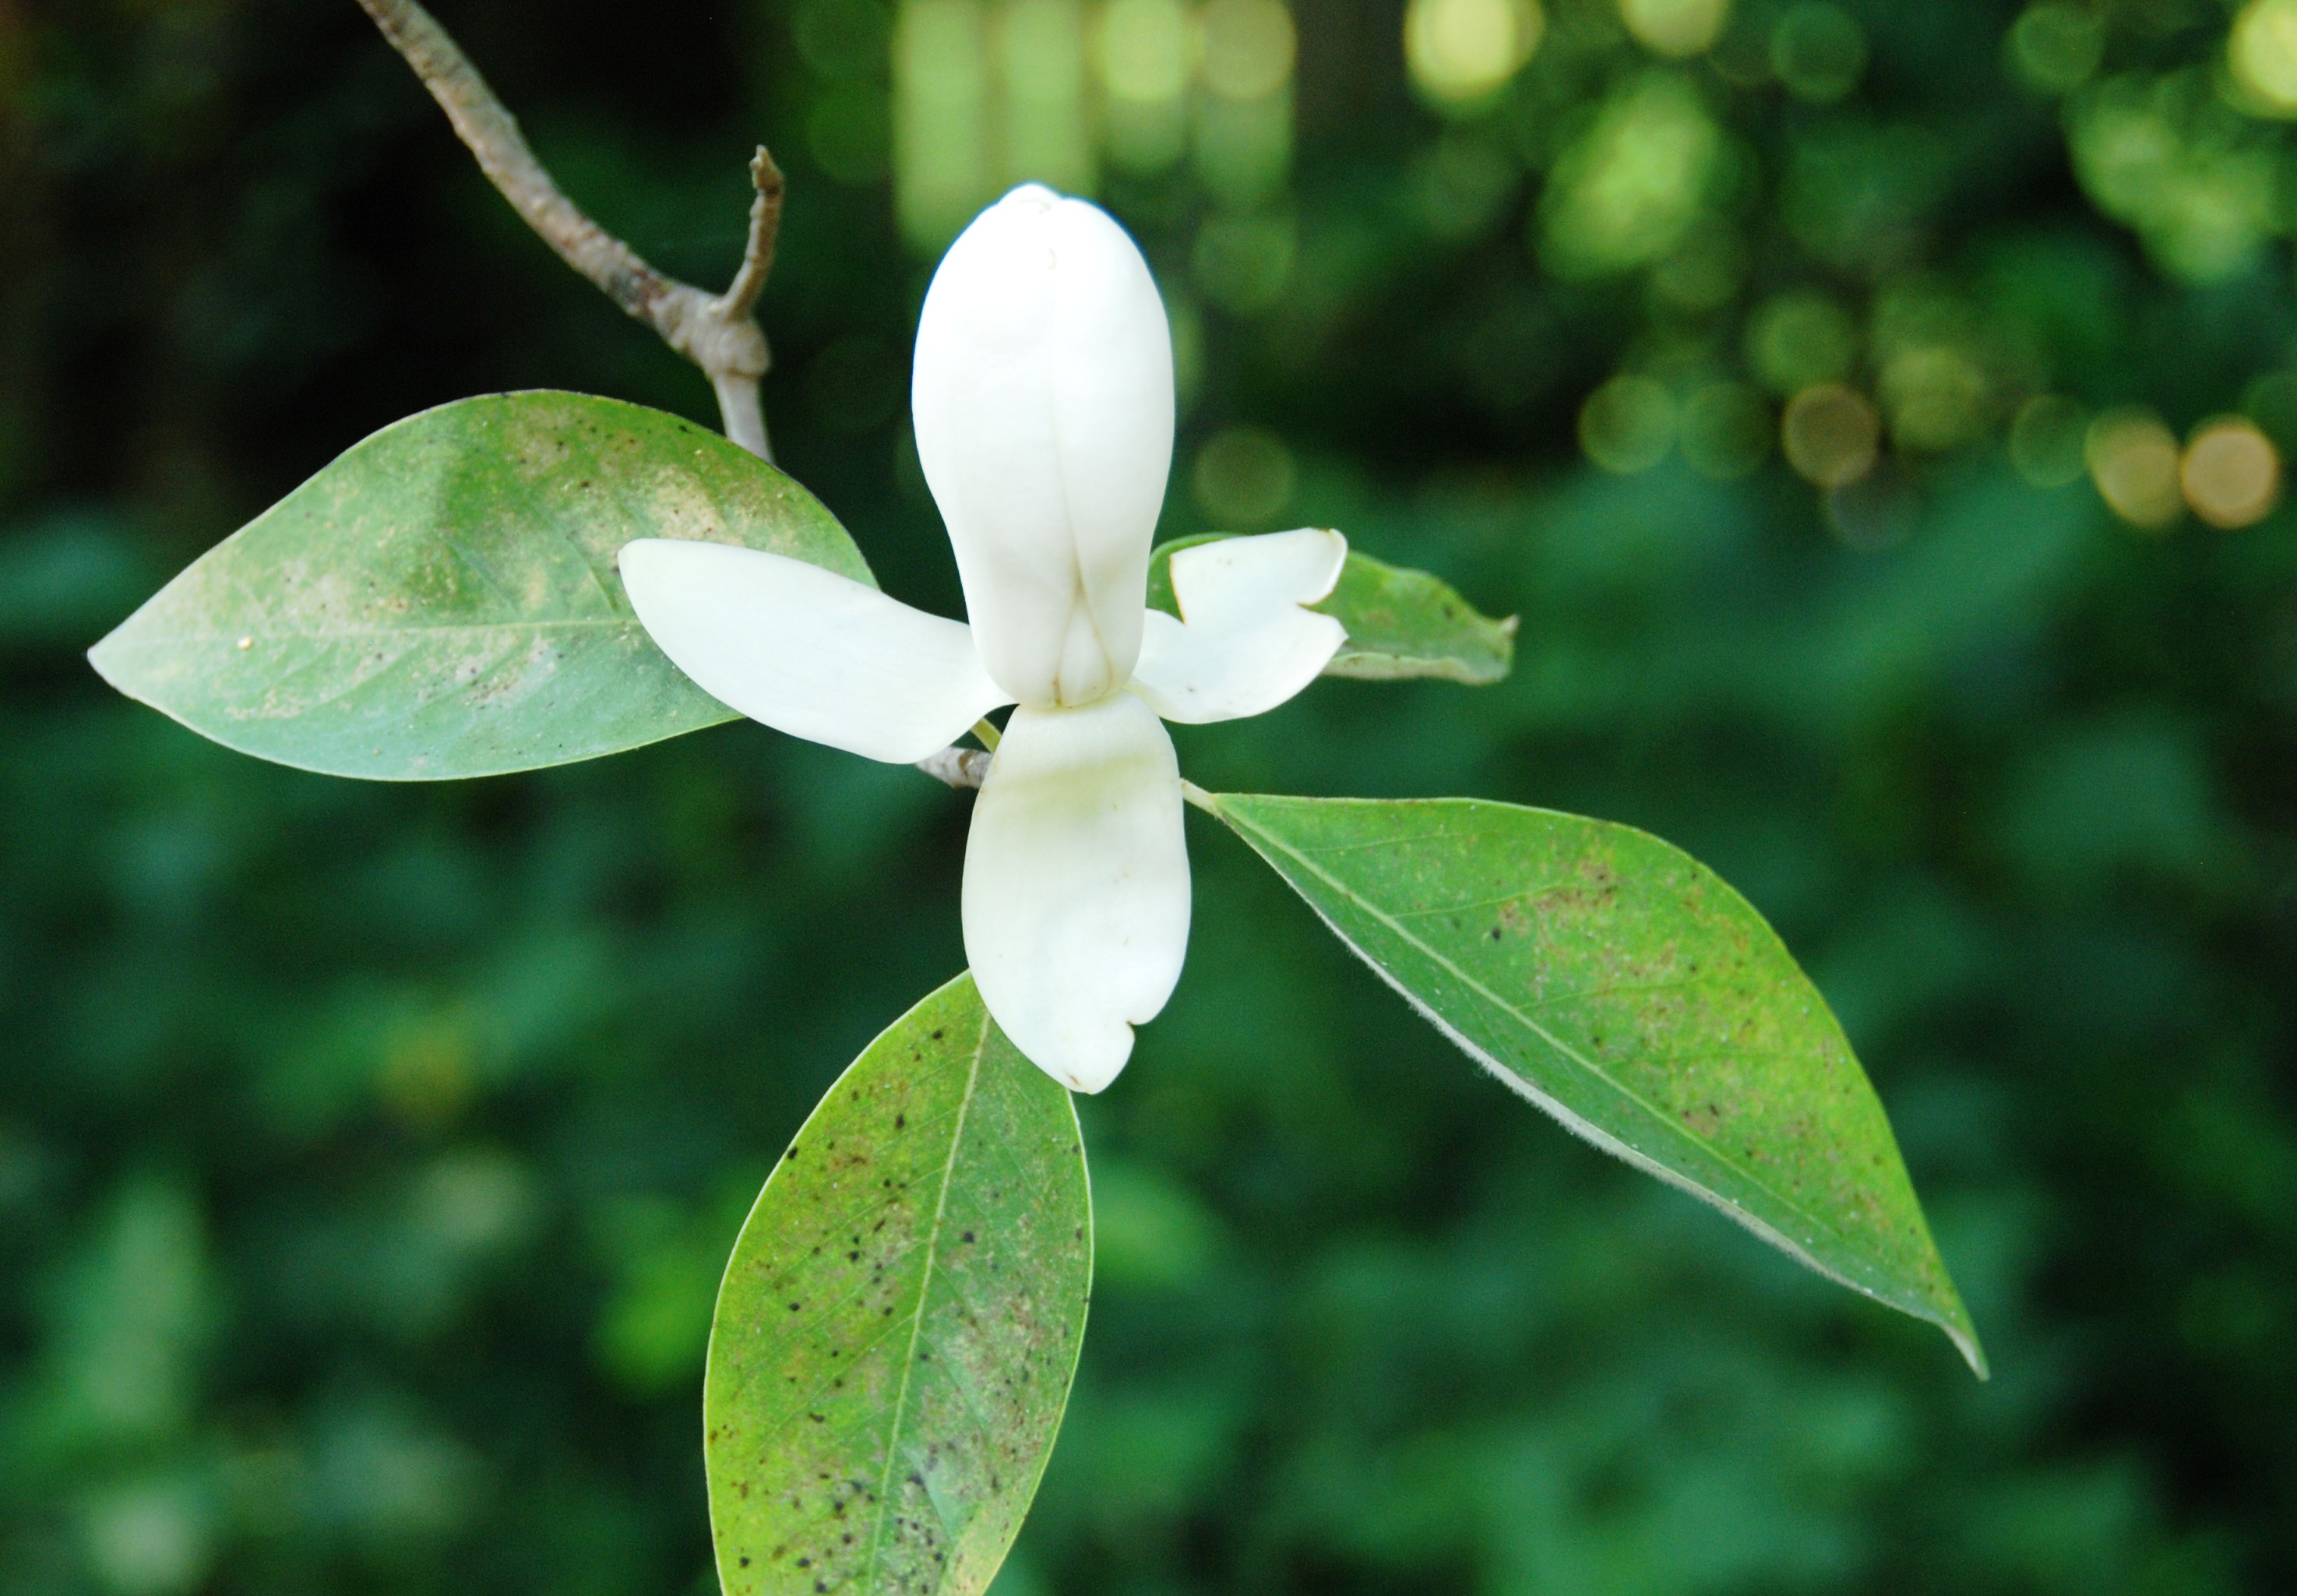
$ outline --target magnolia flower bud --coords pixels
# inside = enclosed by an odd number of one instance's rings
[[[1163,305],[1144,259],[1123,229],[1098,207],[1031,185],[1017,189],[975,220],[946,253],[925,300],[914,354],[913,409],[919,460],[952,542],[981,659],[991,677],[1020,703],[1040,707],[1091,703],[1124,687],[1140,650],[1148,557],[1170,466],[1174,420],[1172,347]]]
[[[1201,545],[1174,554],[1170,574],[1180,616],[1145,611],[1147,564],[1169,467],[1174,420],[1170,333],[1148,267],[1124,231],[1099,209],[1033,186],[1017,190],[975,221],[950,250],[928,290],[917,342],[913,396],[919,457],[953,540],[971,626],[914,611],[869,585],[772,552],[711,542],[638,539],[620,550],[620,570],[632,605],[655,642],[697,685],[738,711],[785,731],[884,761],[923,760],[996,706],[1017,702],[975,804],[961,896],[966,947],[985,1005],[1008,1036],[1051,1076],[1077,1090],[1099,1091],[1125,1065],[1136,1027],[1160,1011],[1181,971],[1190,917],[1182,782],[1161,717],[1196,724],[1258,714],[1286,701],[1318,675],[1346,638],[1340,621],[1306,608],[1332,593],[1347,555],[1345,538],[1314,528]]]

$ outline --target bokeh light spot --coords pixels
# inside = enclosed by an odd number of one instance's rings
[[[1282,193],[1289,170],[1293,146],[1292,98],[1288,92],[1280,90],[1258,99],[1237,100],[1211,97],[1198,103],[1195,121],[1195,169],[1206,192],[1221,205],[1231,210],[1248,210],[1271,202]]]
[[[1215,434],[1198,453],[1191,479],[1198,503],[1214,524],[1223,529],[1248,529],[1265,526],[1281,514],[1292,497],[1297,476],[1293,456],[1280,438],[1262,428],[1236,426]]]
[[[1857,333],[1848,314],[1831,298],[1815,292],[1794,292],[1776,296],[1764,303],[1750,319],[1747,339],[1747,360],[1758,379],[1775,394],[1789,395],[1810,387],[1840,382],[1849,374],[1857,355]]]
[[[158,1480],[110,1488],[95,1494],[84,1508],[84,1532],[88,1560],[102,1587],[115,1596],[179,1596],[201,1584],[213,1559],[213,1526],[201,1497],[185,1481]]]
[[[2030,6],[2013,25],[2008,37],[2008,62],[2013,74],[2027,86],[2044,94],[2062,95],[2086,82],[2102,62],[2104,41],[2104,23],[2093,11],[2059,0]]]
[[[2283,369],[2265,373],[2252,381],[2244,390],[2239,408],[2260,426],[2283,457],[2297,450],[2297,370]]]
[[[402,1016],[383,1037],[375,1086],[383,1105],[401,1120],[418,1128],[435,1129],[458,1116],[476,1091],[474,1046],[465,1016],[451,1009],[433,1014]]]
[[[2280,459],[2273,444],[2253,423],[2243,417],[2224,417],[2206,423],[2195,431],[2180,460],[2178,477],[2185,500],[2199,518],[2213,526],[2229,530],[2250,526],[2268,514],[2277,499],[2281,475]]]
[[[1194,70],[1197,43],[1192,17],[1178,0],[1114,0],[1102,13],[1097,41],[1102,80],[1111,97],[1152,103],[1176,101],[1186,94]]]
[[[1009,0],[1002,13],[1000,44],[1006,163],[1011,178],[1042,181],[1065,193],[1090,193],[1095,185],[1095,157],[1087,95],[1087,37],[1083,8],[1077,0]]]
[[[2107,79],[2071,102],[2068,144],[2081,185],[2100,210],[2139,232],[2154,260],[2171,275],[2190,282],[2217,282],[2252,270],[2269,235],[2280,226],[2280,168],[2274,151],[2233,136],[2242,123],[2220,103],[2215,88],[2199,75],[2186,72],[2156,79],[2136,74]]]
[[[1115,0],[1102,12],[1095,38],[1097,63],[1104,90],[1107,154],[1112,163],[1131,172],[1162,173],[1177,164],[1187,150],[1187,98],[1196,73],[1200,45],[1194,16],[1179,0]]]
[[[1093,66],[1102,64],[1083,0],[902,0],[894,23],[892,50],[892,163],[897,210],[906,239],[921,251],[938,251],[985,205],[1016,183],[1037,180],[1070,193],[1091,194],[1099,186],[1102,103],[1132,104],[1100,93]],[[882,174],[885,113],[877,109],[876,146],[869,141],[873,127],[861,114],[874,106],[874,83],[846,86],[851,104],[833,117],[826,113],[808,128],[818,159],[844,182],[876,182]],[[1161,129],[1170,164],[1186,138],[1184,127]]]
[[[1856,21],[1832,4],[1812,3],[1796,5],[1781,16],[1771,35],[1771,65],[1779,80],[1793,96],[1813,103],[1833,103],[1848,95],[1862,78],[1868,59],[1865,36]]]
[[[2084,442],[2088,416],[2080,405],[2059,394],[2040,394],[2029,399],[2015,414],[2008,437],[2008,451],[2013,467],[2025,481],[2038,489],[2062,488],[2079,479],[2085,473]]]
[[[2252,0],[2238,15],[2228,36],[2227,54],[2233,77],[2254,109],[2279,117],[2297,117],[2297,0]]]
[[[408,1194],[408,1219],[451,1254],[465,1255],[495,1252],[515,1245],[530,1234],[539,1215],[541,1200],[536,1177],[514,1156],[493,1148],[465,1148],[443,1155],[423,1172]]]
[[[883,93],[871,85],[850,84],[833,86],[818,96],[807,112],[807,147],[816,164],[835,181],[851,186],[871,187],[884,181],[889,171],[890,140],[888,103]]]
[[[802,0],[791,16],[792,37],[801,60],[817,75],[832,81],[880,81],[885,70],[890,40],[890,22],[887,10],[875,0]]]
[[[2179,517],[2183,502],[2178,478],[2179,451],[2175,435],[2152,410],[2128,407],[2102,415],[2090,424],[2085,438],[2085,457],[2093,481],[2100,495],[2115,514],[2131,525],[2148,530],[2165,529]]]
[[[1782,418],[1780,444],[1790,465],[1805,479],[1822,488],[1837,488],[1862,478],[1874,465],[1881,432],[1881,416],[1873,402],[1857,391],[1837,382],[1805,388],[1789,402]]]
[[[951,238],[993,193],[994,177],[989,146],[990,67],[985,19],[972,0],[908,0],[899,13],[893,47],[896,205],[904,234],[918,247],[937,248]]]
[[[1913,347],[1894,353],[1882,367],[1880,386],[1888,404],[1892,440],[1900,448],[1940,453],[1969,440],[1979,429],[1986,388],[1985,374],[1969,355],[1955,347],[1935,345]]]
[[[1535,54],[1545,31],[1545,18],[1537,0],[1413,0],[1406,11],[1404,29],[1405,58],[1412,81],[1423,94],[1440,105],[1465,105],[1483,101],[1502,86]]]
[[[1714,45],[1730,18],[1732,0],[1620,0],[1621,17],[1628,31],[1638,42],[1657,53],[1674,59],[1684,59],[1702,53]]]
[[[1213,94],[1229,100],[1257,100],[1278,92],[1289,82],[1297,44],[1291,14],[1280,0],[1213,0],[1202,12],[1204,82]]]
[[[1294,138],[1291,80],[1297,42],[1290,12],[1280,0],[1213,0],[1200,14],[1201,80],[1207,92],[1197,104],[1194,120],[1196,174],[1216,203],[1231,211],[1253,210],[1280,196],[1289,171]]]
[[[1724,149],[1721,135],[1699,93],[1673,72],[1653,70],[1613,92],[1588,129],[1560,157],[1540,205],[1541,258],[1552,270],[1565,277],[1593,276],[1649,265],[1675,252],[1698,223]]]
[[[1647,471],[1662,462],[1674,442],[1677,407],[1667,388],[1652,378],[1626,374],[1610,380],[1594,391],[1582,407],[1578,425],[1580,442],[1588,457],[1603,469],[1624,475]]]

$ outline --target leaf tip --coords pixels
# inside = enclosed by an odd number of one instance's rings
[[[1952,1317],[1940,1317],[1940,1327],[1950,1338],[1974,1376],[1980,1382],[1990,1382],[1990,1364],[1972,1323],[1957,1302],[1956,1312]]]
[[[127,684],[125,665],[120,656],[124,636],[134,621],[132,617],[114,629],[87,650],[86,656],[92,669],[111,687],[131,697],[136,696]]]

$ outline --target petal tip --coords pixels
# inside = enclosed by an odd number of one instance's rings
[[[614,570],[621,578],[626,590],[634,590],[634,584],[652,590],[678,579],[681,560],[692,566],[696,548],[720,551],[730,546],[675,539],[643,538],[626,541],[616,549],[613,558]],[[705,553],[699,557],[705,562],[712,556]]]
[[[1321,602],[1331,596],[1346,566],[1350,547],[1346,535],[1336,529],[1308,527],[1284,533],[1272,535],[1321,545],[1320,551],[1323,562],[1322,573],[1313,591],[1305,591],[1297,602],[1305,606]]]
[[[1023,1035],[999,1018],[999,1028],[1017,1051],[1063,1088],[1084,1095],[1098,1095],[1112,1084],[1128,1065],[1136,1038],[1133,1024],[1121,1021],[1109,1027],[1095,1026],[1090,1034],[1069,1033],[1053,1036],[1035,1032],[1028,1016],[1019,1016]],[[1000,1005],[983,994],[993,1019]]]
[[[1072,1091],[1084,1095],[1098,1095],[1110,1086],[1124,1069],[1132,1050],[1132,1031],[1127,1026],[1123,1057],[1112,1067],[1083,1069],[1066,1065],[1049,1066],[1040,1064],[1053,1078]]]

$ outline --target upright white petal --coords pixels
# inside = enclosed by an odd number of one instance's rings
[[[1339,621],[1302,607],[1330,596],[1346,558],[1346,541],[1338,532],[1319,529],[1224,539],[1183,549],[1171,558],[1172,580],[1183,620],[1150,611],[1133,688],[1165,720],[1199,724],[1259,714],[1288,700],[1316,678],[1346,638]]]
[[[1191,911],[1181,784],[1171,740],[1153,713],[1132,695],[1120,694],[1083,708],[1015,711],[975,806],[963,874],[962,917],[966,947],[979,991],[991,1014],[1025,1055],[1072,1090],[1098,1093],[1122,1070],[1132,1048],[1132,1027],[1159,1013],[1180,976]]]
[[[697,686],[743,714],[792,735],[881,761],[912,763],[946,746],[991,709],[1011,701],[985,673],[965,624],[926,613],[819,566],[771,553],[701,541],[641,539],[621,548],[619,568],[639,619],[655,642]]]
[[[977,641],[989,672],[1021,703],[1087,703],[1124,685],[1139,652],[1148,555],[1170,467],[1174,415],[1171,339],[1163,307],[1144,259],[1121,227],[1097,207],[1032,185],[1017,189],[981,215],[952,245],[936,272],[921,312],[913,370],[913,412],[920,462],[952,540]]]

